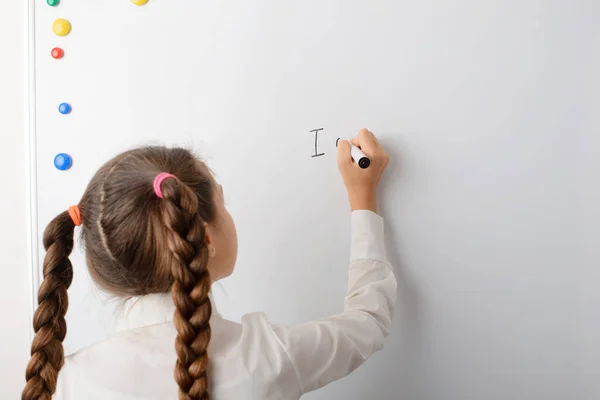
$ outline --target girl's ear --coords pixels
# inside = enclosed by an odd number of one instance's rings
[[[212,226],[205,222],[204,221],[205,234],[205,238],[209,253],[209,258],[214,258],[216,255],[216,249],[214,246],[214,234]]]

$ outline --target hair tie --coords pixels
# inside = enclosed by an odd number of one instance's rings
[[[72,220],[75,226],[80,226],[81,224],[81,216],[79,207],[76,205],[74,205],[70,207],[69,206],[68,213]]]
[[[163,197],[161,185],[167,179],[172,178],[177,179],[177,177],[176,176],[169,173],[164,172],[159,174],[158,174],[155,179],[153,185],[155,193],[158,197],[162,199]]]

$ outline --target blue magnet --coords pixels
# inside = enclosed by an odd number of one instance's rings
[[[67,103],[61,103],[58,108],[60,113],[65,115],[70,113],[72,109],[71,105]]]
[[[72,159],[70,155],[63,153],[59,153],[54,159],[54,164],[57,169],[63,171],[70,169],[72,165]]]

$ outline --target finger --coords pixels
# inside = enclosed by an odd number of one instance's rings
[[[378,144],[372,132],[364,128],[359,131],[358,136],[358,141],[362,150],[368,155],[373,155],[377,152]]]
[[[375,145],[378,150],[378,152],[382,152],[383,150],[383,149],[379,141],[377,136],[371,131],[369,131],[369,133]]]
[[[378,147],[380,146],[380,145],[379,141],[377,137],[373,132],[369,131],[373,138],[373,139]]]
[[[358,138],[352,138],[348,140],[350,141],[350,143],[358,147],[360,147],[360,144]]]
[[[351,147],[350,143],[346,140],[339,140],[337,148],[337,153],[338,165],[342,166],[343,165],[352,164]]]

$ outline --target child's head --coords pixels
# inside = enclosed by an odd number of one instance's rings
[[[134,296],[171,291],[176,308],[174,323],[178,333],[176,348],[178,358],[175,369],[175,377],[185,398],[200,399],[206,391],[206,350],[210,337],[209,321],[211,309],[208,293],[212,282],[232,273],[237,254],[237,237],[232,218],[224,206],[222,188],[215,181],[208,168],[189,151],[180,148],[149,147],[124,152],[100,168],[89,184],[78,206],[81,222],[81,229],[89,272],[96,283],[111,293],[121,296]],[[49,224],[44,234],[45,257],[44,262],[44,279],[38,294],[39,307],[34,316],[35,337],[32,346],[32,357],[27,369],[27,382],[22,399],[49,398],[55,390],[57,375],[64,361],[62,342],[66,333],[67,289],[71,283],[73,272],[68,256],[72,250],[75,222],[66,210]],[[162,181],[157,193],[154,186],[156,177],[165,172],[176,176]]]

